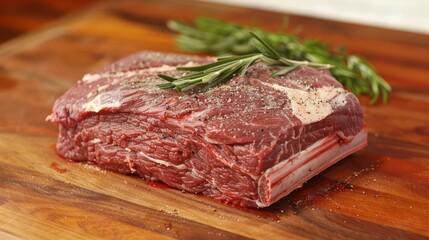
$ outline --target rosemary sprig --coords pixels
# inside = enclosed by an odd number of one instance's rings
[[[170,76],[160,74],[158,76],[169,82],[157,86],[163,89],[170,89],[174,88],[178,91],[184,91],[193,88],[198,85],[202,84],[206,84],[202,90],[204,91],[211,87],[229,80],[237,73],[243,75],[247,72],[248,67],[257,62],[264,62],[271,65],[278,65],[289,66],[273,73],[273,76],[281,75],[293,70],[300,66],[308,66],[316,68],[330,68],[333,66],[329,64],[314,63],[306,61],[300,61],[288,59],[282,56],[275,49],[253,32],[249,32],[252,37],[252,44],[257,49],[259,53],[254,53],[236,56],[220,58],[215,62],[204,65],[187,67],[179,67],[176,69],[180,70],[194,72],[179,78],[175,78]]]
[[[197,18],[193,26],[175,21],[168,22],[168,27],[180,33],[177,38],[178,45],[183,49],[194,52],[212,53],[218,55],[230,54],[235,55],[243,55],[248,56],[242,61],[248,63],[250,60],[248,54],[257,54],[261,52],[253,42],[254,37],[248,32],[253,32],[263,40],[263,42],[270,46],[283,58],[299,61],[306,61],[323,64],[328,64],[334,66],[331,70],[332,75],[347,88],[357,95],[364,94],[371,97],[371,103],[375,103],[381,95],[383,102],[387,102],[388,95],[392,90],[390,86],[374,69],[365,59],[359,56],[349,54],[342,49],[331,51],[328,45],[324,44],[317,40],[311,39],[301,40],[296,35],[284,33],[274,33],[263,30],[259,28],[240,25],[209,18]],[[290,63],[292,67],[296,65]]]

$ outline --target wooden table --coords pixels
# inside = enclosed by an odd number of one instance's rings
[[[103,0],[84,0],[62,1],[38,0],[14,0],[12,1],[0,1],[0,43],[3,43],[23,34],[37,29],[48,24],[54,19],[58,18],[67,14],[75,13],[89,6],[101,1]]]
[[[88,165],[67,162],[56,155],[53,147],[56,141],[57,127],[45,122],[54,100],[75,83],[84,73],[95,70],[133,52],[141,50],[177,51],[172,33],[164,26],[167,19],[191,20],[198,15],[210,16],[250,24],[256,20],[259,26],[272,30],[279,29],[284,15],[276,13],[197,2],[165,0],[149,0],[141,2],[133,1],[101,4],[78,15],[66,18],[39,31],[0,45],[0,239],[134,239],[138,238],[161,239],[177,238],[184,239],[298,239],[302,238],[329,239],[428,239],[429,233],[429,36],[289,15],[291,31],[299,26],[303,28],[302,37],[315,37],[332,44],[347,46],[350,52],[366,56],[394,88],[388,104],[369,105],[368,97],[360,97],[366,113],[366,121],[370,132],[368,147],[338,163],[310,181],[301,188],[267,209],[241,209],[217,203],[205,197],[170,189],[157,188],[137,178],[104,171]]]

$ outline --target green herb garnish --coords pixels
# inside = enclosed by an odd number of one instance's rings
[[[278,65],[289,66],[273,73],[273,76],[283,75],[291,71],[300,66],[308,66],[316,68],[331,68],[332,66],[328,64],[313,63],[306,61],[299,61],[288,59],[282,56],[276,50],[254,33],[250,32],[253,40],[251,44],[257,49],[259,53],[254,53],[236,56],[220,58],[215,62],[200,66],[182,67],[176,68],[179,70],[195,72],[179,78],[174,78],[170,76],[160,74],[158,76],[169,82],[167,83],[157,85],[163,89],[171,89],[173,88],[179,91],[184,91],[193,88],[198,85],[202,84],[206,84],[202,91],[204,91],[213,86],[227,81],[238,73],[244,76],[249,66],[258,62],[264,62],[271,65]]]
[[[371,104],[375,103],[381,94],[383,102],[387,102],[388,95],[391,91],[391,87],[384,79],[380,77],[371,65],[364,58],[354,55],[350,55],[342,49],[337,49],[333,55],[327,45],[313,39],[300,40],[296,35],[284,33],[273,33],[254,27],[249,27],[209,18],[198,18],[193,26],[175,21],[168,22],[168,27],[180,33],[177,38],[178,45],[183,49],[194,52],[212,53],[218,55],[238,55],[231,57],[219,58],[216,62],[201,66],[191,67],[179,67],[178,70],[194,72],[180,78],[176,78],[160,75],[169,83],[158,85],[162,88],[173,88],[182,91],[192,88],[200,84],[206,84],[204,90],[216,85],[227,81],[237,73],[244,74],[249,66],[257,62],[263,61],[269,64],[289,66],[275,73],[275,75],[285,74],[299,66],[306,65],[318,68],[330,68],[331,74],[348,89],[357,95],[364,94],[371,97]]]

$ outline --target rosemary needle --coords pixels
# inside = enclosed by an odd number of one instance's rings
[[[211,71],[203,67],[183,79],[178,80],[164,76],[162,77],[170,82],[160,86],[166,88],[175,88],[182,91],[193,87],[197,85],[207,83],[207,88],[228,80],[234,74],[231,72],[245,72],[248,66],[256,62],[261,61],[289,66],[276,74],[279,75],[284,74],[307,62],[312,67],[332,66],[330,70],[332,75],[347,88],[357,95],[364,94],[370,96],[372,105],[382,96],[382,101],[386,104],[388,95],[392,90],[390,86],[374,69],[368,61],[359,56],[349,54],[342,49],[332,52],[328,46],[317,40],[311,39],[301,40],[296,35],[284,33],[272,33],[259,28],[240,25],[211,18],[202,17],[195,20],[194,26],[175,21],[168,21],[168,27],[178,32],[177,42],[181,48],[190,51],[208,53],[219,55],[229,54],[242,56],[241,64],[235,63],[235,58],[223,58],[225,68],[221,75],[203,73],[199,70]],[[192,71],[186,67],[180,70]],[[219,63],[213,63],[220,69],[224,69],[216,64]],[[200,75],[206,78],[198,80]],[[260,39],[255,43],[255,36]],[[232,75],[221,76],[226,73]],[[272,50],[276,52],[274,57]]]
[[[300,61],[288,59],[284,57],[265,41],[260,38],[257,34],[250,32],[253,40],[252,45],[260,52],[242,55],[220,58],[215,62],[204,65],[187,67],[178,67],[177,70],[190,71],[191,73],[179,78],[175,78],[160,74],[158,76],[169,82],[157,86],[163,89],[170,89],[174,88],[178,91],[183,91],[191,89],[200,84],[206,84],[203,91],[213,86],[227,81],[233,77],[237,73],[243,75],[247,72],[248,67],[257,62],[264,62],[271,65],[279,65],[288,66],[288,68],[284,68],[274,73],[273,76],[281,75],[293,70],[300,66],[308,66],[316,68],[330,68],[333,66],[329,64],[314,63],[306,61]]]

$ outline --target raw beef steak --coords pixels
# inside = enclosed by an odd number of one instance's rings
[[[103,168],[126,174],[135,174],[152,181],[161,181],[173,187],[194,193],[201,193],[220,201],[248,207],[267,207],[300,186],[309,179],[348,155],[366,146],[367,138],[363,112],[356,97],[345,90],[327,71],[303,67],[283,76],[271,77],[274,68],[261,63],[251,66],[245,75],[234,78],[227,83],[202,93],[195,90],[182,93],[171,90],[161,90],[156,85],[165,82],[156,75],[161,73],[178,77],[183,73],[175,70],[176,65],[191,65],[211,62],[215,59],[153,52],[141,52],[113,64],[95,73],[88,74],[55,102],[52,114],[46,119],[59,125],[59,137],[56,147],[59,154],[69,160],[93,162]]]

